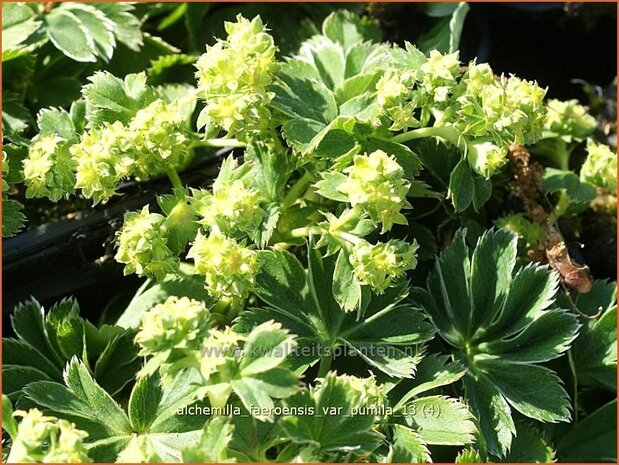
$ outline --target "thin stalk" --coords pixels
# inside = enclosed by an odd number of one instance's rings
[[[557,203],[554,208],[552,214],[554,220],[556,221],[562,216],[566,213],[569,207],[569,195],[565,189],[561,189]]]
[[[191,147],[201,147],[224,148],[243,148],[247,146],[247,144],[236,139],[232,138],[214,138],[212,139],[204,140],[200,140],[194,141],[191,145]]]
[[[336,235],[348,242],[354,244],[352,245],[357,245],[364,241],[363,240],[363,239],[350,233],[344,232],[337,232]]]
[[[574,380],[573,385],[574,393],[573,397],[573,401],[574,423],[578,423],[579,409],[578,402],[579,404],[578,387],[578,381],[576,375],[576,369],[572,349],[567,351],[568,356],[568,360],[571,372]]]
[[[303,195],[311,183],[314,181],[315,177],[311,172],[307,171],[300,179],[296,181],[290,189],[285,197],[282,202],[282,207],[287,208],[291,206],[298,199]]]
[[[296,228],[290,231],[290,237],[295,238],[300,238],[309,236],[310,234],[321,235],[324,231],[323,229],[317,226],[309,227]]]
[[[166,173],[172,184],[175,189],[183,190],[183,185],[181,180],[177,172],[174,168],[171,168],[166,171]]]
[[[428,127],[415,129],[395,136],[390,139],[394,142],[402,143],[417,139],[431,137],[440,137],[450,142],[455,145],[459,145],[459,135],[456,129],[452,127],[445,126],[443,127]]]
[[[320,360],[319,370],[317,376],[317,378],[324,378],[330,369],[332,361],[332,356],[330,355],[324,355]]]

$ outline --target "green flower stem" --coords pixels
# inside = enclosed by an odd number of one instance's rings
[[[330,232],[323,228],[316,226],[309,226],[307,227],[297,228],[290,231],[287,237],[294,238],[300,238],[307,237],[312,234],[313,235],[320,235]],[[339,231],[331,231],[332,235],[340,238],[341,239],[354,245],[361,243],[364,240],[350,233]]]
[[[533,155],[544,157],[552,163],[556,167],[562,170],[569,170],[569,163],[572,152],[576,146],[575,144],[568,145],[562,138],[554,136],[544,139],[543,139],[536,144],[532,149]]]
[[[358,205],[351,209],[345,214],[342,217],[338,219],[337,224],[340,225],[345,225],[350,221],[358,218],[362,213],[362,212]]]
[[[309,236],[311,234],[320,235],[326,232],[320,227],[316,226],[308,227],[297,228],[290,231],[290,238],[300,238]]]
[[[243,148],[247,146],[247,144],[236,139],[232,138],[212,138],[214,139],[202,140],[197,140],[192,143],[191,147],[200,147],[223,148]]]
[[[308,187],[315,179],[315,175],[311,172],[307,171],[300,179],[295,182],[285,197],[282,202],[282,207],[287,208],[294,204],[296,200],[303,196]]]
[[[421,128],[399,134],[391,138],[392,142],[403,143],[415,139],[431,137],[440,137],[448,141],[454,145],[458,146],[459,142],[460,136],[455,128],[447,126],[441,127],[431,127]]]
[[[218,323],[226,323],[232,320],[230,313],[231,313],[231,303],[230,299],[226,299],[222,298],[223,299],[218,300],[214,307],[212,308],[211,312],[214,317]]]
[[[183,190],[183,185],[181,180],[177,172],[174,168],[171,168],[166,171],[166,173],[172,184],[175,189]]]
[[[328,372],[331,366],[332,360],[333,360],[331,355],[325,355],[320,359],[319,370],[317,376],[317,378],[324,378]]]
[[[552,215],[555,221],[566,213],[569,206],[569,196],[566,190],[562,189],[560,192],[558,201],[553,210]]]
[[[576,375],[576,367],[574,362],[573,349],[567,350],[567,352],[570,369],[573,375],[573,402],[574,422],[577,423],[579,419],[579,413],[580,411],[579,406],[578,379]]]
[[[338,231],[335,235],[354,245],[358,245],[359,244],[364,240],[357,236],[353,234],[345,232],[340,232]]]

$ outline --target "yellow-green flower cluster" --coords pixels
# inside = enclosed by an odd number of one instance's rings
[[[117,455],[116,463],[131,463],[135,464],[140,463],[161,463],[163,461],[154,450],[148,438],[142,435],[134,435],[124,449]]]
[[[95,204],[107,200],[114,195],[121,180],[131,175],[134,161],[129,151],[132,143],[131,138],[123,124],[118,121],[112,124],[106,124],[100,128],[94,129],[84,134],[79,143],[70,147],[70,152],[77,162],[75,187],[82,190],[82,194],[87,198],[92,198]]]
[[[519,213],[520,214],[510,214],[497,219],[494,223],[497,227],[505,229],[515,234],[525,242],[526,247],[534,247],[543,237],[543,231],[541,226],[528,220],[523,214]]]
[[[243,140],[251,131],[264,129],[269,126],[270,114],[267,105],[274,96],[266,88],[272,81],[272,76],[277,67],[275,56],[277,50],[259,15],[250,21],[238,14],[236,22],[225,22],[225,28],[228,35],[227,40],[220,40],[212,46],[207,46],[207,51],[199,59],[196,65],[199,88],[206,103],[205,111],[210,122]]]
[[[226,299],[237,303],[245,300],[255,285],[255,277],[258,267],[256,253],[214,229],[207,237],[199,232],[186,257],[194,260],[194,273],[205,276],[205,287],[213,297],[220,299]]]
[[[384,405],[386,398],[385,392],[380,387],[377,382],[375,375],[372,375],[366,378],[362,378],[351,375],[340,375],[339,378],[347,383],[353,390],[361,395],[361,402],[374,406],[380,406]]]
[[[407,270],[414,269],[417,264],[416,253],[418,246],[415,240],[411,243],[399,240],[393,239],[385,243],[370,244],[364,240],[353,247],[350,257],[350,262],[353,267],[353,272],[356,278],[362,283],[368,285],[377,293],[382,293],[396,280],[405,274]]]
[[[588,139],[587,144],[587,149],[588,155],[580,171],[580,177],[582,181],[601,188],[605,189],[608,193],[615,194],[617,189],[617,153],[611,150],[609,146],[596,142],[592,139]]]
[[[39,197],[46,197],[55,202],[73,192],[75,183],[75,164],[68,150],[64,139],[55,135],[44,135],[35,139],[29,148],[28,155],[23,161],[23,172],[24,182],[27,188],[26,193],[26,198]]]
[[[74,425],[68,421],[49,416],[45,416],[37,409],[31,409],[27,412],[23,411],[15,411],[14,416],[22,418],[7,461],[11,463],[27,462],[50,463],[89,463],[93,461],[88,457],[86,449],[82,440],[89,435],[86,432],[76,429]]]
[[[421,73],[422,88],[426,93],[430,94],[432,101],[440,103],[446,102],[452,91],[452,87],[455,85],[457,76],[459,75],[459,68],[460,64],[458,52],[447,54],[443,54],[436,50],[432,50],[427,61],[421,65],[420,69]]]
[[[392,69],[385,72],[376,85],[376,95],[377,103],[381,109],[382,114],[386,116],[392,123],[388,130],[394,131],[403,130],[413,127],[417,127],[421,124],[415,116],[415,111],[418,107],[418,93],[415,88],[416,79],[414,73],[407,71],[403,71]]]
[[[467,144],[467,158],[470,166],[479,174],[488,180],[495,172],[499,168],[507,162],[507,147],[503,145],[499,146],[493,142],[487,140],[479,139]]]
[[[176,270],[178,265],[178,259],[167,246],[167,232],[164,225],[165,217],[158,214],[150,213],[148,205],[139,212],[129,212],[125,214],[124,223],[116,238],[118,249],[115,257],[117,261],[126,265],[124,269],[124,274],[136,273],[140,276],[155,277],[160,280],[168,273]]]
[[[135,151],[135,173],[138,178],[143,178],[153,174],[165,172],[169,168],[175,168],[185,164],[189,155],[188,144],[188,138],[183,127],[184,119],[178,108],[178,103],[169,104],[159,99],[137,112],[135,116],[129,123],[128,130],[132,142],[132,146]]]
[[[574,99],[566,101],[551,99],[546,104],[548,109],[545,124],[545,130],[559,135],[569,142],[573,139],[581,140],[591,134],[595,129],[597,124],[595,118],[588,113],[587,109]]]
[[[188,140],[183,118],[176,103],[170,104],[158,99],[139,111],[126,126],[117,121],[112,124],[107,123],[84,134],[79,142],[71,147],[70,151],[77,163],[75,178],[75,187],[82,190],[84,197],[93,199],[95,203],[107,200],[114,195],[121,180],[133,175],[142,178],[162,173],[171,168],[178,168],[186,163],[189,155]]]
[[[249,233],[255,230],[262,220],[264,213],[260,205],[261,198],[258,191],[246,188],[242,180],[236,180],[229,183],[215,181],[211,192],[204,190],[194,191],[192,196],[191,203],[195,210],[201,218],[199,222],[207,228],[216,225],[222,233],[231,234],[237,231]]]
[[[346,181],[339,186],[338,190],[348,196],[350,204],[354,207],[358,206],[369,214],[373,222],[382,222],[382,233],[390,230],[393,224],[406,224],[406,218],[399,212],[403,208],[409,208],[410,204],[406,201],[406,196],[411,183],[404,178],[404,171],[393,156],[389,156],[383,150],[377,150],[369,154],[355,156],[353,165],[343,170],[348,176]]]
[[[495,77],[493,71],[487,63],[476,64],[475,62],[471,63],[463,76],[459,89],[461,91],[464,89],[463,93],[471,95],[474,95],[479,92],[487,86],[492,86],[495,82]]]
[[[196,350],[200,348],[203,338],[207,336],[210,325],[210,314],[204,303],[185,297],[171,296],[164,302],[157,305],[144,314],[139,331],[134,339],[141,347],[140,355],[150,355],[167,350],[180,349]]]
[[[454,123],[463,135],[475,137],[491,136],[497,145],[533,143],[541,137],[546,117],[546,108],[543,102],[546,91],[533,82],[523,80],[513,76],[490,80],[491,71],[487,65],[472,64],[463,77],[457,91],[457,103]]]

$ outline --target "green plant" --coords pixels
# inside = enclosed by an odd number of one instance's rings
[[[115,260],[145,281],[114,325],[97,327],[81,317],[75,300],[64,300],[46,312],[34,299],[16,308],[11,324],[17,337],[3,339],[5,386],[3,425],[11,439],[4,444],[8,458],[32,461],[89,459],[98,462],[308,462],[551,461],[558,455],[577,458],[588,442],[573,440],[592,418],[607,417],[611,404],[594,408],[581,401],[587,389],[617,392],[611,374],[616,373],[616,296],[609,285],[597,280],[591,293],[570,299],[552,268],[526,262],[518,236],[529,246],[543,240],[544,228],[515,213],[495,222],[504,229],[485,231],[474,222],[505,176],[510,146],[536,144],[550,127],[557,134],[585,137],[591,122],[574,102],[544,104],[545,89],[514,76],[495,76],[489,65],[472,62],[463,70],[456,47],[467,6],[462,4],[448,10],[449,35],[439,34],[427,55],[413,45],[382,44],[377,25],[348,11],[337,11],[292,55],[282,59],[273,36],[259,16],[225,23],[226,38],[210,43],[201,56],[183,63],[195,63],[195,81],[157,86],[148,71],[117,76],[103,69],[93,73],[72,105],[42,109],[37,116],[38,133],[29,140],[12,132],[3,161],[6,235],[17,232],[21,220],[18,201],[9,198],[13,185],[24,182],[23,198],[58,200],[79,196],[99,205],[119,195],[121,182],[167,176],[171,189],[140,209],[127,212],[115,236]],[[590,142],[590,155],[581,173],[548,169],[542,186],[548,194],[560,193],[554,218],[581,212],[595,196],[595,187],[612,188],[611,174],[596,167],[613,161],[612,152]],[[199,158],[220,147],[229,149],[211,186],[189,185],[184,175]],[[191,6],[161,7],[171,27]],[[422,221],[438,211],[442,236],[431,230],[435,223]],[[29,411],[14,414],[11,402]],[[48,15],[69,16],[59,7]]]

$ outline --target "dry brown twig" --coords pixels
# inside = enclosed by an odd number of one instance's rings
[[[590,291],[593,285],[588,266],[576,263],[570,256],[568,248],[556,222],[549,213],[552,208],[542,191],[543,167],[537,162],[531,162],[528,150],[523,145],[511,145],[508,156],[512,166],[514,181],[514,194],[521,199],[527,216],[534,222],[543,227],[544,236],[539,245],[539,249],[531,252],[530,257],[533,261],[546,262],[559,273],[563,285],[567,288],[580,293],[585,293]],[[585,315],[573,305],[574,309],[584,316],[591,318],[591,316]]]

